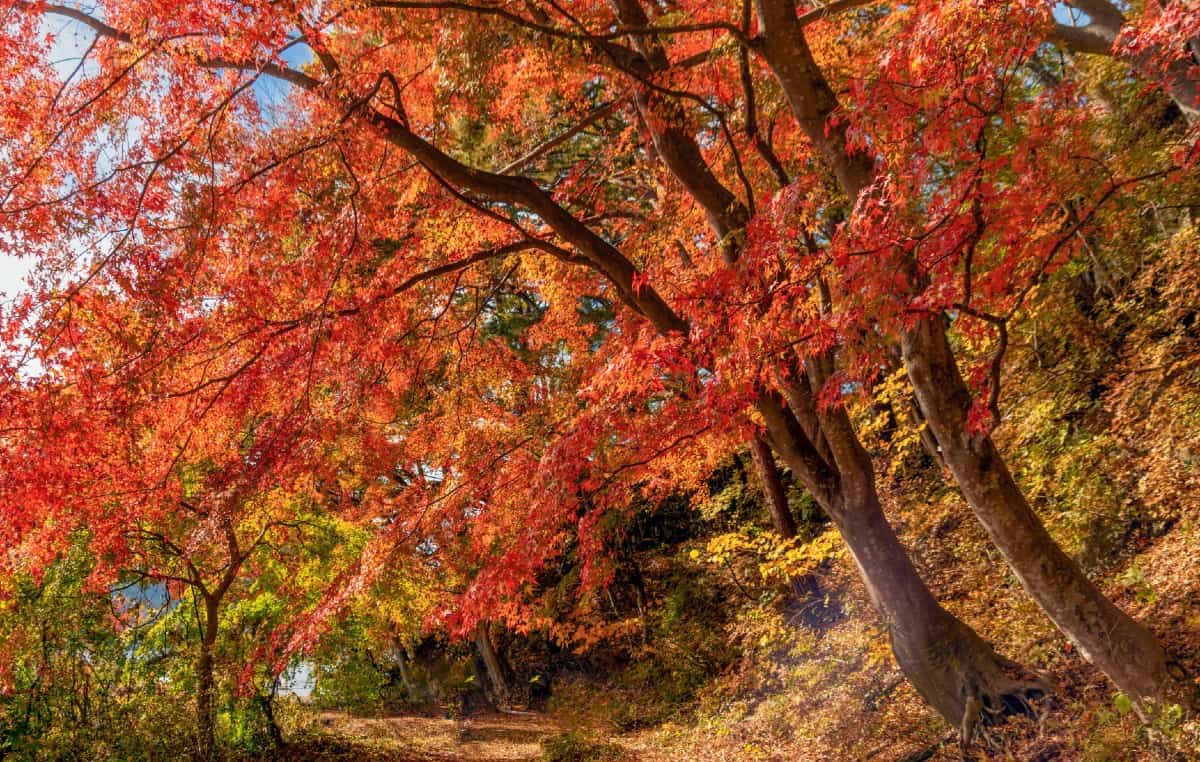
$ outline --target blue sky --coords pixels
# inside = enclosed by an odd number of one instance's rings
[[[69,76],[78,63],[79,58],[93,39],[94,33],[80,22],[49,15],[43,23],[43,31],[55,35],[55,42],[50,54],[56,68],[62,78]],[[0,304],[11,302],[24,288],[26,279],[34,264],[33,260],[0,253]],[[254,84],[253,91],[264,112],[269,111],[272,106],[283,102],[288,96],[291,85],[268,77],[262,77]],[[312,60],[312,50],[304,45],[296,45],[284,52],[283,57],[289,66],[298,68]],[[90,73],[89,68],[85,68],[84,75]]]

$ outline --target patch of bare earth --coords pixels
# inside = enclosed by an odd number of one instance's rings
[[[555,721],[541,714],[481,714],[462,720],[454,720],[419,716],[357,717],[343,713],[326,711],[317,717],[315,742],[293,750],[303,758],[322,759],[390,760],[396,762],[525,762],[538,759],[541,753],[541,739],[561,731]]]

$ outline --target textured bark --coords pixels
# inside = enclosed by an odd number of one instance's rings
[[[1195,690],[1149,630],[1135,621],[1104,596],[1049,534],[1020,489],[989,436],[970,434],[966,424],[972,400],[942,328],[933,319],[924,319],[903,336],[904,357],[914,388],[950,469],[977,518],[1025,588],[1061,631],[1068,636],[1084,657],[1103,671],[1135,704],[1144,718],[1154,714],[1154,706],[1164,701],[1195,706]]]
[[[822,504],[841,533],[877,610],[884,616],[896,662],[923,698],[960,732],[962,743],[968,744],[980,723],[989,723],[1011,713],[1028,711],[1028,702],[1049,691],[1049,686],[1040,678],[997,653],[969,627],[941,607],[926,586],[882,512],[869,457],[853,433],[844,411],[830,410],[822,418],[830,427],[825,431],[834,452],[839,454],[836,470],[837,489],[831,491],[814,482],[811,492],[823,494]],[[811,445],[796,437],[800,427],[787,424],[788,411],[764,404],[763,409],[771,439],[781,456],[803,480],[813,476],[803,450]]]
[[[207,760],[215,757],[215,729],[213,709],[213,699],[215,686],[213,662],[213,651],[218,633],[219,601],[209,595],[205,595],[205,621],[201,639],[200,650],[195,667],[197,683],[196,694],[196,755],[198,759]]]

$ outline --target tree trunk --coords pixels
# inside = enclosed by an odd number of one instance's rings
[[[797,536],[798,528],[787,500],[785,488],[768,445],[761,436],[757,435],[749,439],[749,448],[764,495],[766,506],[770,515],[774,531],[784,539],[789,540]]]
[[[214,684],[213,651],[217,630],[216,619],[217,613],[216,606],[206,601],[206,621],[200,646],[200,652],[195,665],[197,684],[195,700],[196,706],[197,758],[201,760],[213,759],[215,753],[215,730],[213,708]]]
[[[767,442],[760,435],[756,435],[749,440],[749,446],[762,489],[774,531],[784,540],[794,539],[798,533],[797,525],[787,500],[786,491],[773,455]],[[821,598],[820,586],[812,574],[789,577],[788,583],[793,597],[797,603]]]
[[[274,712],[274,701],[276,697],[280,679],[276,678],[268,695],[259,694],[257,698],[267,723],[268,734],[275,748],[282,749],[286,747],[286,742]]]
[[[830,129],[829,118],[839,107],[837,97],[813,57],[796,14],[794,0],[753,0],[762,31],[757,48],[770,67],[781,87],[799,127],[808,136],[821,160],[832,172],[853,206],[860,192],[874,180],[874,163],[872,157],[860,150],[849,151],[844,127]]]
[[[966,744],[978,723],[1025,706],[1025,699],[1045,691],[1043,682],[1026,678],[1019,666],[997,655],[985,641],[942,608],[928,591],[883,515],[876,492],[873,469],[843,410],[821,415],[812,404],[793,406],[794,413],[782,408],[766,394],[757,401],[775,448],[837,525],[853,555],[873,600],[887,621],[897,661],[925,699],[959,729]],[[844,130],[828,130],[827,118],[837,107],[837,99],[814,62],[796,18],[795,4],[789,0],[756,0],[762,30],[759,49],[774,70],[800,124],[853,202],[873,177],[873,161],[866,153],[848,153]],[[727,263],[737,261],[740,232],[749,216],[745,206],[713,177],[691,135],[679,128],[651,129],[657,152],[674,175],[705,210]],[[644,74],[665,66],[665,55],[652,37],[636,36],[633,43],[644,57]],[[613,0],[623,23],[646,27],[646,18],[637,0]],[[637,103],[649,126],[678,121],[653,113],[663,100],[640,97]],[[657,319],[646,311],[660,331],[673,330],[683,322],[673,315]],[[995,710],[981,716],[982,708]]]
[[[512,694],[499,655],[495,649],[491,638],[488,623],[482,621],[477,624],[475,641],[486,668],[488,676],[496,695],[497,705],[505,705],[510,699]]]
[[[884,616],[896,661],[922,697],[959,731],[962,742],[968,744],[978,724],[1026,710],[1028,701],[1048,692],[1049,686],[1034,674],[996,653],[986,641],[939,605],[925,585],[882,512],[869,457],[854,435],[844,411],[833,410],[822,413],[826,436],[837,458],[835,490],[817,478],[810,488],[841,533],[877,610]],[[800,427],[789,425],[787,411],[769,404],[761,405],[773,445],[796,474],[807,481],[814,476],[811,459],[804,454],[810,444],[796,437]]]
[[[1068,0],[1067,4],[1076,7],[1089,16],[1089,24],[1079,27],[1057,24],[1053,34],[1055,40],[1075,52],[1113,57],[1117,55],[1115,45],[1127,20],[1122,12],[1108,0]],[[1162,52],[1151,48],[1129,60],[1141,75],[1162,80],[1165,89],[1188,123],[1193,125],[1200,121],[1200,105],[1196,101],[1200,95],[1200,82],[1192,73],[1193,63],[1188,56],[1172,59],[1160,74],[1154,60],[1155,54]],[[1195,56],[1195,39],[1189,42],[1189,52]]]
[[[1165,701],[1194,705],[1195,693],[1178,664],[1171,660],[1153,635],[1107,599],[1051,537],[1021,491],[989,436],[969,433],[966,420],[973,400],[958,370],[956,360],[938,319],[926,318],[903,335],[903,355],[917,395],[949,467],[969,505],[1026,590],[1087,660],[1099,667],[1134,703],[1143,718],[1154,715],[1153,704]]]
[[[409,701],[417,702],[422,700],[411,675],[407,650],[399,638],[394,638],[394,659],[396,663],[406,695]]]
[[[718,240],[722,256],[728,264],[735,261],[745,240],[745,229],[750,217],[749,210],[712,172],[692,132],[688,130],[689,119],[681,104],[675,98],[663,98],[647,89],[635,88],[635,101],[639,114],[647,125],[655,125],[649,131],[657,154],[673,175],[705,211],[710,226]],[[652,36],[638,35],[632,38],[632,44],[641,56],[626,64],[640,77],[650,79],[655,73],[670,69],[670,63],[661,42]],[[651,23],[639,0],[610,0],[622,23],[632,27],[649,27]]]

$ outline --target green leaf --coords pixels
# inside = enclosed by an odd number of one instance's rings
[[[1114,699],[1114,705],[1119,714],[1123,716],[1128,714],[1132,709],[1132,703],[1129,697],[1123,693],[1118,693]]]

